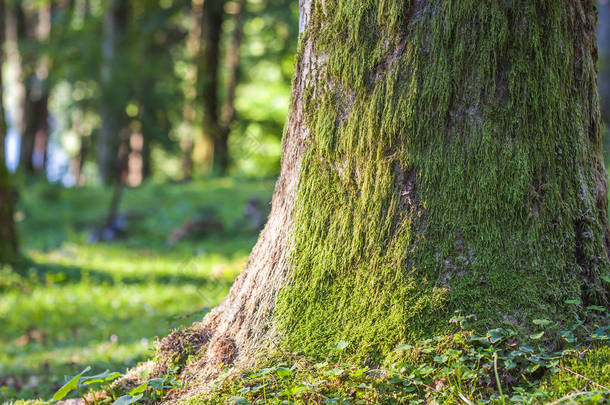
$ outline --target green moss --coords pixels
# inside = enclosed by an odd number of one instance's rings
[[[389,367],[379,369],[327,359],[322,362],[313,362],[305,357],[284,353],[268,354],[260,367],[222,377],[203,394],[184,400],[185,404],[286,404],[337,403],[399,404],[424,403],[453,404],[463,403],[490,404],[518,403],[523,404],[556,403],[585,404],[601,404],[608,396],[610,350],[607,345],[591,345],[585,354],[572,348],[562,352],[550,353],[532,341],[527,342],[533,346],[518,346],[505,340],[498,340],[491,344],[488,338],[504,330],[497,329],[484,336],[474,336],[468,331],[457,333],[448,339],[444,336],[430,338],[410,346],[400,347],[401,358]],[[330,355],[336,359],[342,351],[337,349]]]
[[[319,78],[306,90],[305,111],[312,134],[300,175],[292,253],[293,269],[279,297],[275,317],[288,349],[320,356],[341,338],[350,342],[355,356],[383,358],[398,342],[412,341],[427,334],[443,332],[454,310],[477,314],[479,328],[505,321],[527,327],[527,320],[548,316],[568,321],[576,312],[563,301],[576,298],[586,303],[608,303],[608,287],[599,276],[608,273],[606,180],[601,154],[599,110],[595,74],[595,12],[579,2],[523,1],[486,2],[474,0],[429,2],[389,0],[317,2],[305,36],[327,60]]]
[[[610,385],[610,346],[604,345],[591,347],[583,356],[582,360],[576,357],[564,361],[562,365],[562,372],[549,375],[541,388],[546,391],[554,393],[555,396],[562,397],[571,393],[592,390],[606,390]]]

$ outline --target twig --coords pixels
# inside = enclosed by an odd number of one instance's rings
[[[561,403],[567,400],[571,399],[575,397],[580,396],[587,394],[597,394],[595,393],[604,394],[610,394],[610,391],[598,391],[600,392],[592,391],[584,391],[582,392],[572,393],[553,402],[548,404],[549,405],[556,405]]]
[[[579,358],[582,359],[584,358],[586,353],[590,350],[591,346],[590,344],[583,352],[579,353]]]
[[[462,401],[463,400],[466,404],[471,405],[476,405],[461,393],[458,394],[458,395]]]
[[[580,374],[566,367],[560,366],[560,368],[576,376],[585,380],[591,384],[608,391],[610,391],[610,388],[609,388],[598,383],[592,380],[587,377]]]
[[[505,402],[503,393],[501,383],[498,372],[497,363],[498,355],[497,357],[497,352],[494,351],[493,357],[494,371],[495,376],[499,393],[501,398],[502,404],[505,405]]]

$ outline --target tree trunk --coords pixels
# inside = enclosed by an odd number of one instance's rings
[[[183,115],[184,126],[183,137],[181,141],[182,159],[182,181],[191,181],[193,172],[193,141],[195,129],[195,122],[196,102],[198,98],[198,65],[201,42],[201,30],[203,7],[203,0],[192,0],[191,13],[193,19],[193,23],[189,30],[186,43],[186,58],[190,65],[185,78],[184,106]]]
[[[17,240],[14,222],[13,193],[9,173],[6,166],[5,143],[5,139],[7,128],[4,111],[3,94],[3,86],[2,75],[0,75],[0,264],[11,262],[16,258],[17,252]],[[4,1],[0,0],[0,67],[4,62],[4,28],[5,14],[6,10]]]
[[[609,285],[600,277],[610,271],[606,173],[601,156],[600,119],[596,81],[595,9],[591,1],[526,2],[515,0],[501,2],[421,0],[403,1],[301,0],[303,30],[293,90],[291,113],[284,133],[282,169],[274,194],[271,215],[245,267],[224,302],[191,329],[210,342],[204,357],[184,370],[203,382],[219,363],[248,364],[261,350],[275,347],[321,357],[341,339],[349,341],[352,356],[380,362],[399,344],[446,331],[454,311],[476,315],[475,327],[481,329],[508,324],[530,329],[534,318],[550,318],[566,324],[574,319],[574,311],[563,303],[567,299],[580,299],[584,305],[608,303]]]
[[[46,149],[48,138],[49,125],[48,124],[48,92],[43,83],[32,77],[33,82],[26,85],[26,104],[24,110],[25,123],[21,146],[20,157],[20,167],[27,173],[44,172],[46,164]]]
[[[117,77],[120,72],[119,63],[120,46],[127,22],[127,12],[128,2],[124,0],[108,0],[103,26],[101,76],[102,98],[100,111],[101,121],[101,126],[97,143],[97,158],[99,174],[104,183],[109,184],[119,180],[121,172],[118,153],[121,143],[121,134],[124,118],[124,107],[120,95],[124,90],[117,81]]]
[[[16,128],[20,134],[24,134],[24,121],[25,89],[23,77],[22,60],[19,50],[19,44],[24,35],[24,27],[22,10],[19,4],[14,3],[5,5],[6,9],[6,15],[5,19],[6,25],[6,62],[10,70],[14,72],[12,76],[12,85],[15,89],[15,110],[12,117],[12,126]]]
[[[214,139],[213,172],[219,175],[226,175],[229,165],[229,147],[228,142],[232,124],[235,118],[235,107],[234,103],[236,90],[239,78],[239,72],[240,50],[243,32],[243,23],[246,4],[246,0],[239,0],[235,3],[234,18],[235,26],[227,53],[227,68],[229,72],[225,97],[220,115],[216,127]]]
[[[25,88],[24,124],[22,136],[20,159],[20,167],[27,173],[44,172],[46,165],[46,149],[49,135],[48,92],[47,83],[49,64],[47,56],[43,56],[30,60],[23,60],[25,69],[29,73],[26,79]],[[24,18],[26,26],[23,31],[28,38],[21,38],[27,40],[35,40],[38,46],[49,40],[51,28],[51,4],[44,4],[39,6],[36,15],[33,14]]]
[[[229,71],[225,97],[220,118],[220,125],[227,133],[225,137],[227,136],[235,116],[235,97],[240,71],[240,53],[243,34],[243,30],[244,18],[246,10],[246,0],[238,0],[235,2],[234,17],[234,28],[229,47],[227,51],[227,62],[226,60],[227,70]]]
[[[213,159],[212,165],[214,174],[219,175],[225,175],[228,164],[228,151],[226,145],[226,140],[219,126],[219,96],[218,92],[219,86],[220,42],[224,12],[224,0],[204,0],[201,16],[201,37],[199,47],[199,55],[197,64],[198,76],[198,92],[203,112],[203,118],[202,123],[204,135],[211,139],[214,146]]]
[[[186,139],[181,142],[182,158],[181,166],[182,172],[182,182],[190,182],[193,177],[193,165],[194,167],[193,157],[194,145],[192,139]]]

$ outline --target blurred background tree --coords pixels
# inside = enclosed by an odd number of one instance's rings
[[[0,74],[0,264],[11,262],[16,258],[17,252],[17,241],[14,222],[13,194],[10,175],[7,169],[5,158],[5,137],[7,130],[6,120],[4,119],[3,86],[2,76]],[[0,0],[0,44],[4,44],[4,17],[6,13],[6,8],[3,0]],[[5,59],[5,53],[0,49],[0,63],[3,63]]]
[[[271,177],[278,174],[281,132],[288,105],[289,90],[298,33],[296,3],[291,1],[249,0],[8,0],[6,14],[7,58],[5,67],[9,132],[7,146],[7,160],[11,169],[18,168],[22,179],[34,175],[69,186],[96,184],[137,186],[148,178],[186,180],[196,176],[238,175]]]

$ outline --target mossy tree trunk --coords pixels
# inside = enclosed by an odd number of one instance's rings
[[[2,75],[0,75],[0,264],[11,262],[16,258],[17,252],[17,240],[14,221],[13,195],[10,176],[6,166],[5,151],[5,139],[7,128],[5,119],[2,86]],[[2,65],[5,59],[4,50],[4,26],[6,7],[4,0],[0,0],[0,65]]]
[[[609,286],[601,277],[609,272],[606,173],[601,156],[600,119],[596,81],[596,19],[592,0],[481,1],[401,0],[302,0],[302,33],[290,116],[284,133],[282,172],[275,189],[272,212],[247,265],[224,302],[193,328],[210,340],[206,356],[189,370],[205,374],[220,362],[249,362],[261,348],[275,347],[322,356],[339,340],[347,340],[353,356],[382,360],[398,344],[445,331],[452,313],[476,314],[478,329],[507,323],[527,329],[536,317],[569,322],[575,311],[564,303],[566,299],[580,299],[584,304],[608,304]]]

